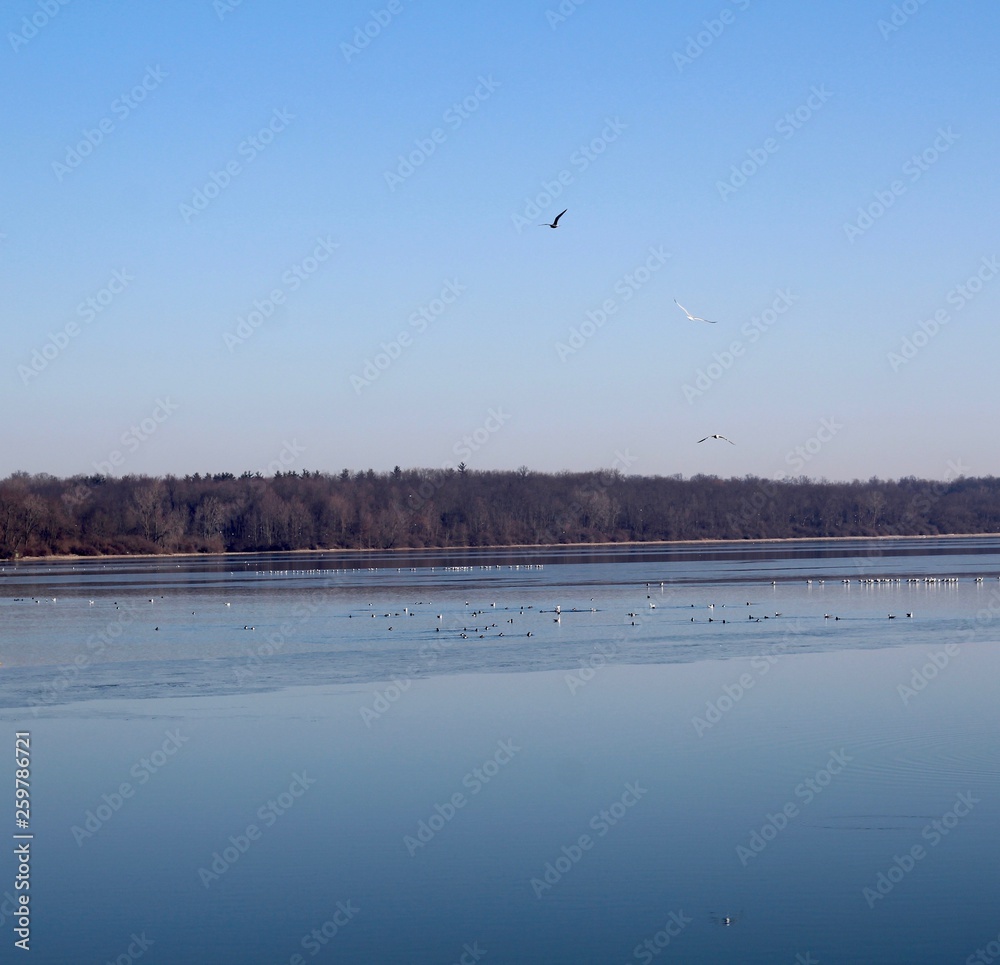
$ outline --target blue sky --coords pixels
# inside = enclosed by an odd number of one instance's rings
[[[630,473],[825,477],[831,479],[1000,473],[1000,449],[983,444],[997,415],[996,365],[1000,270],[996,40],[1000,10],[988,3],[717,0],[671,3],[525,0],[489,5],[403,0],[282,5],[255,0],[106,3],[16,2],[4,6],[0,52],[7,150],[3,151],[0,471],[154,473],[446,466],[583,470],[616,464]],[[688,321],[673,299],[718,324]],[[537,226],[569,208],[556,231]],[[737,443],[696,442],[718,432]]]

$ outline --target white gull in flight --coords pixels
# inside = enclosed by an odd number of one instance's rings
[[[690,320],[706,322],[712,324],[716,324],[716,320],[711,320],[693,315],[675,299],[674,300],[678,306]]]

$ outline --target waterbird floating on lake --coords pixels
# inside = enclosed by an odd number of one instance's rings
[[[731,927],[738,923],[742,916],[742,912],[734,915],[728,915],[722,916],[714,914],[710,916],[710,920],[717,925],[725,927]]]

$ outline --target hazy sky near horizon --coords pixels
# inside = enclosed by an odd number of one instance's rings
[[[7,150],[1,155],[0,258],[3,268],[0,477],[14,472],[146,474],[446,466],[583,470],[614,465],[634,474],[803,475],[833,479],[1000,474],[997,446],[1000,249],[997,183],[1000,8],[987,2],[688,0],[674,3],[526,0],[487,5],[420,0],[108,2],[14,0],[0,14]],[[675,300],[717,324],[687,320]],[[557,229],[538,227],[568,207]],[[737,444],[697,439],[720,432]]]

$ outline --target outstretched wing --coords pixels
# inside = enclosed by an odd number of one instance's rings
[[[701,321],[712,324],[716,324],[716,320],[711,320],[698,316],[694,316],[675,299],[674,298],[675,303],[685,314],[690,320]]]

